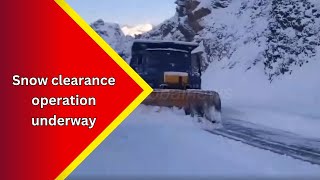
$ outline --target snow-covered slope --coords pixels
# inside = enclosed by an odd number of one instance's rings
[[[91,26],[107,43],[122,57],[126,60],[128,60],[130,56],[131,52],[130,52],[133,40],[133,37],[129,36],[126,36],[122,31],[119,25],[115,23],[107,23],[100,19],[95,22],[91,24]]]
[[[130,26],[123,26],[121,29],[125,35],[128,35],[134,37],[137,35],[139,35],[147,32],[152,30],[153,26],[150,24],[138,24],[140,25]]]
[[[204,62],[203,88],[216,90],[220,92],[224,104],[259,106],[263,108],[272,107],[282,108],[288,111],[303,113],[320,118],[318,107],[320,107],[320,59],[320,1],[316,0],[227,0],[177,0],[177,14],[141,37],[147,39],[164,39],[194,41],[200,42],[205,52],[203,56]]]
[[[241,0],[243,1],[230,1],[228,7],[214,10],[202,23],[207,24],[214,22],[213,29],[207,28],[200,32],[200,36],[206,38],[205,40],[209,46],[208,53],[212,62],[204,75],[204,89],[217,89],[221,91],[232,91],[231,97],[224,99],[224,102],[238,103],[269,107],[267,106],[282,108],[294,112],[302,112],[309,115],[320,117],[320,113],[316,110],[320,105],[320,70],[320,8],[307,1],[288,0],[282,1],[261,1],[257,0],[253,1]],[[216,37],[212,37],[212,34],[221,36]],[[222,47],[223,51],[218,50]]]
[[[320,45],[320,14],[319,1],[313,0],[282,0],[284,1],[272,0],[268,1],[264,0],[178,0],[177,12],[174,17],[166,21],[141,37],[148,39],[166,39],[181,40],[203,42],[205,49],[208,62],[206,62],[205,66],[212,62],[216,64],[220,62],[224,64],[224,68],[229,69],[239,65],[244,67],[244,72],[255,68],[259,66],[270,82],[284,74],[292,74],[297,67],[301,67],[308,63],[314,63],[317,59],[316,55]],[[242,55],[254,53],[242,60]]]

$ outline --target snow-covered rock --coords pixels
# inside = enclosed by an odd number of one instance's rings
[[[107,23],[100,19],[90,25],[119,55],[126,60],[130,60],[129,59],[131,52],[131,48],[134,38],[130,36],[126,36],[122,31],[119,24],[113,23]]]

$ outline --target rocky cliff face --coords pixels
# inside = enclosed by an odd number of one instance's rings
[[[207,8],[196,8],[201,4],[200,1],[190,0],[176,0],[177,7],[175,16],[161,24],[152,31],[141,36],[140,38],[149,39],[175,40],[186,41],[193,41],[194,37],[199,31],[204,28],[199,24],[199,20],[212,12]]]
[[[265,58],[264,60],[265,68],[271,80],[275,76],[287,73],[292,73],[292,66],[298,66],[302,67],[305,63],[309,63],[312,59],[316,60],[320,60],[320,59],[314,59],[320,49],[320,8],[311,2],[304,0],[284,0],[282,1],[273,1],[271,5],[270,20],[267,31],[267,48],[265,51]]]
[[[206,69],[208,65],[212,63],[221,65],[223,69],[232,69],[235,67],[241,67],[244,72],[249,71],[255,68],[261,68],[270,82],[277,78],[281,78],[282,75],[289,75],[306,64],[319,60],[320,54],[320,2],[316,0],[211,0],[176,0],[177,8],[175,16],[156,27],[151,31],[140,36],[141,39],[151,39],[193,41],[198,42],[202,45],[205,52],[202,56],[205,60],[203,69]]]

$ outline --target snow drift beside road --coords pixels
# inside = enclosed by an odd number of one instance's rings
[[[220,93],[224,107],[237,111],[241,114],[229,114],[234,118],[245,120],[271,127],[281,129],[306,136],[320,138],[320,113],[319,109],[320,105],[320,75],[319,71],[320,63],[320,48],[312,64],[305,64],[303,69],[298,67],[291,75],[283,75],[280,79],[274,80],[271,84],[267,79],[263,71],[257,68],[246,71],[245,66],[237,66],[232,69],[223,68],[225,64],[221,62],[216,63],[212,62],[203,76],[203,89],[217,90]],[[249,47],[247,53],[238,54],[235,52],[231,59],[254,59],[257,54],[251,52]]]
[[[320,59],[320,47],[319,49],[318,56],[314,57],[315,61],[311,64],[304,65],[304,69],[298,68],[290,75],[283,75],[280,79],[274,80],[271,84],[267,79],[264,73],[258,69],[250,70],[246,71],[245,66],[238,66],[232,69],[223,68],[224,64],[222,63],[212,63],[203,76],[203,89],[215,89],[221,92],[222,96],[228,96],[223,98],[225,103],[248,103],[252,105],[262,105],[266,106],[270,105],[278,107],[284,106],[295,111],[308,113],[309,112],[316,113],[320,118],[320,111],[318,111],[320,106],[320,72],[319,74],[320,61],[316,61],[316,59]],[[247,54],[240,54],[242,55],[236,54],[230,58],[245,59],[253,59],[254,52],[250,53],[250,49],[248,49]]]

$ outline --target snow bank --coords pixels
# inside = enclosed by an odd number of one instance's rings
[[[293,74],[289,75],[285,75],[280,79],[276,80],[271,83],[267,80],[265,74],[257,68],[253,70],[247,70],[243,67],[239,66],[231,70],[223,68],[224,64],[212,63],[203,76],[203,88],[208,89],[227,90],[232,91],[228,98],[224,98],[224,102],[227,103],[231,102],[233,103],[238,102],[249,103],[252,105],[264,105],[269,104],[273,106],[284,106],[295,111],[308,112],[313,112],[320,116],[320,111],[318,111],[318,107],[320,107],[320,81],[319,74],[320,61],[315,61],[311,64],[306,64],[304,69],[297,68]],[[248,47],[248,54],[238,54],[235,52],[234,58],[238,58],[239,60],[251,58],[255,56],[254,48],[249,48]]]
[[[206,177],[210,176],[219,177],[269,177],[300,177],[320,176],[320,167],[284,156],[255,148],[205,132],[194,125],[191,118],[184,115],[184,111],[174,111],[164,108],[158,113],[159,109],[148,107],[139,107],[112,135],[79,166],[72,175],[72,177],[86,177],[95,176],[100,177],[109,176],[130,177],[134,176],[181,177],[189,176],[194,177]]]
[[[221,62],[216,63],[212,63],[203,76],[203,89],[209,89],[218,91],[222,98],[223,106],[231,107],[247,115],[244,117],[237,117],[246,120],[265,125],[290,131],[296,133],[308,136],[316,137],[320,138],[320,134],[319,130],[320,124],[320,113],[319,109],[320,105],[320,75],[319,71],[320,63],[320,49],[318,54],[312,62],[304,65],[303,69],[297,67],[291,75],[283,75],[282,78],[275,80],[270,83],[261,69],[262,67],[247,70],[245,65],[239,65],[231,69],[223,67],[226,65]],[[258,47],[248,45],[244,48],[248,51],[237,50],[230,59],[237,59],[240,61],[254,59],[259,55],[256,50]]]

